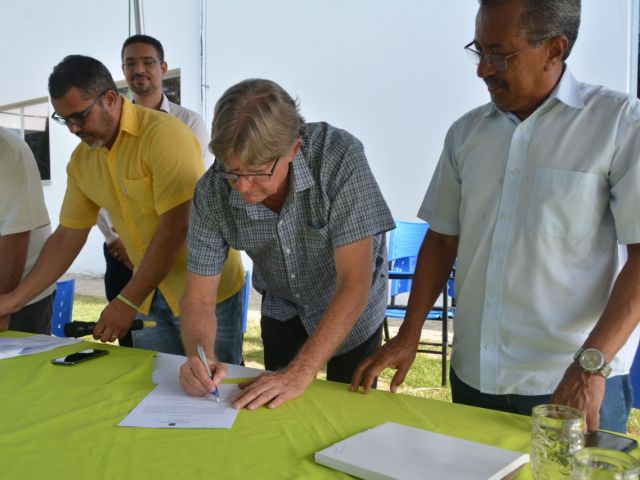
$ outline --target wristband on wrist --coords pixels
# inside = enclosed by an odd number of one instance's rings
[[[128,306],[137,312],[139,308],[140,307],[136,305],[121,294],[118,294],[116,298],[126,305]]]

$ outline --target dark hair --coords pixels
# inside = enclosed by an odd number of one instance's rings
[[[117,92],[117,87],[108,69],[99,61],[93,58],[81,55],[68,55],[61,62],[54,67],[53,71],[49,77],[48,84],[49,93],[52,99],[58,99],[63,97],[71,87],[75,87],[81,90],[88,96],[94,96],[110,90]]]
[[[131,44],[136,43],[143,43],[148,44],[155,48],[155,49],[160,61],[164,62],[164,50],[162,45],[160,41],[153,37],[146,35],[140,34],[136,34],[126,39],[122,46],[121,53],[121,58],[124,62],[124,54],[125,48]]]
[[[563,58],[564,61],[569,55],[577,38],[581,19],[581,0],[523,0],[524,10],[521,20],[523,34],[531,45],[543,39],[563,35],[568,39],[568,46]],[[479,0],[482,7],[491,7],[499,5],[509,0]]]

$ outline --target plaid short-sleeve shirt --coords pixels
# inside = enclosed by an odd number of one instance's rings
[[[349,133],[324,123],[309,123],[304,135],[302,148],[291,165],[289,195],[279,215],[263,205],[246,203],[227,181],[220,178],[210,169],[199,182],[195,193],[188,238],[190,271],[198,275],[219,275],[229,247],[246,252],[254,262],[253,284],[264,296],[261,314],[284,321],[299,316],[307,332],[311,335],[336,291],[335,249],[368,237],[373,236],[373,255],[371,261],[371,287],[368,305],[336,355],[352,350],[370,337],[382,323],[387,302],[387,257],[385,232],[394,228],[394,221],[370,169],[361,143]]]

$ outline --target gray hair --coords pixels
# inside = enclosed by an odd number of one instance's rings
[[[563,35],[568,39],[568,47],[564,54],[563,60],[567,59],[578,36],[581,14],[581,0],[523,0],[524,6],[524,11],[521,19],[521,23],[524,36],[531,45],[547,38]],[[481,7],[493,7],[504,3],[510,0],[479,0]]]
[[[286,91],[273,81],[261,79],[247,79],[229,88],[218,101],[215,107],[209,148],[214,155],[224,161],[237,154],[243,164],[255,166],[265,164],[286,154],[292,147],[296,139],[304,133],[305,127],[304,120],[299,111],[298,103],[292,99]]]

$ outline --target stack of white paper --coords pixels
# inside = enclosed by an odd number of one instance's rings
[[[63,338],[47,335],[41,335],[39,334],[26,337],[18,338],[0,338],[0,359],[10,358],[22,355],[27,355],[39,353],[79,342],[83,340],[72,338]]]
[[[498,480],[504,478],[529,461],[529,455],[399,424],[389,422],[355,435],[315,454],[315,462],[366,480],[395,479],[420,479],[427,478],[453,480]]]

